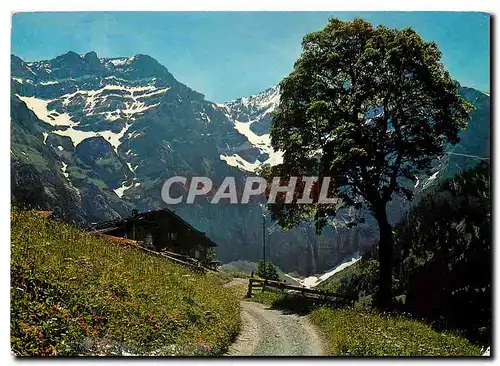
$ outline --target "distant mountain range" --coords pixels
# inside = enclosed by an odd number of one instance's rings
[[[206,176],[217,180],[230,175],[242,180],[264,163],[277,164],[281,163],[281,152],[274,151],[270,145],[269,130],[272,112],[279,102],[279,88],[273,87],[261,93],[220,104],[207,101],[202,94],[177,81],[167,69],[149,55],[115,58],[99,58],[94,51],[83,55],[69,52],[50,60],[26,62],[12,54],[11,61],[11,163],[12,201],[55,211],[61,217],[82,226],[95,222],[129,215],[133,207],[143,211],[165,207],[160,194],[163,182],[173,175]],[[319,272],[336,264],[362,247],[374,244],[378,232],[370,223],[347,232],[340,220],[317,239],[311,225],[305,224],[286,233],[268,219],[266,256],[286,271],[297,271],[305,275]],[[227,262],[240,259],[254,261],[261,259],[262,211],[259,206],[193,204],[169,207],[218,243],[218,258]],[[437,163],[433,176],[422,178],[417,190],[425,188],[442,177],[446,177],[477,162],[472,156],[489,157],[490,119],[490,96],[479,91],[463,87],[460,94],[476,106],[469,129],[462,133],[462,141],[443,159]],[[399,202],[393,206],[393,220],[400,218],[405,207]]]

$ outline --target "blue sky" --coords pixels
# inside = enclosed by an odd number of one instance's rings
[[[131,56],[138,53],[149,54],[168,68],[178,80],[205,94],[207,99],[216,102],[222,102],[258,92],[276,84],[292,70],[294,62],[300,54],[302,37],[309,32],[323,28],[331,16],[346,20],[361,17],[375,24],[382,24],[394,28],[413,27],[426,40],[437,41],[442,51],[444,64],[461,84],[490,92],[490,33],[489,16],[483,13],[389,12],[199,12],[192,13],[178,12],[165,13],[157,12],[82,12],[77,13],[20,13],[12,17],[12,53],[28,61],[52,58],[71,50],[81,54],[93,50],[101,57]]]

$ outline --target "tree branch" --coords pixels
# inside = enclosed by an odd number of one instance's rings
[[[396,187],[397,183],[397,179],[401,163],[402,157],[402,153],[398,152],[395,163],[394,163],[391,176],[389,185],[386,190],[384,190],[383,194],[383,198],[385,202],[388,202],[391,198],[392,194],[394,191]]]

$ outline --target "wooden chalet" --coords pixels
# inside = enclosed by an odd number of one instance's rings
[[[207,249],[216,247],[218,245],[208,238],[205,233],[199,231],[169,209],[159,210],[139,213],[137,210],[133,210],[131,216],[124,218],[94,224],[91,228],[94,233],[105,234],[109,236],[120,237],[142,242],[148,247],[157,251],[167,251],[191,257],[203,262],[207,260]]]

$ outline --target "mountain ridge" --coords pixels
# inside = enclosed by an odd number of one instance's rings
[[[82,224],[129,215],[133,207],[143,211],[166,207],[160,196],[162,183],[172,175],[207,176],[216,179],[227,176],[243,179],[264,163],[279,163],[280,152],[275,152],[270,145],[269,130],[272,112],[279,101],[279,91],[277,85],[256,94],[220,104],[205,100],[204,95],[177,81],[168,69],[147,55],[129,57],[101,58],[93,51],[82,56],[72,52],[52,59],[27,63],[13,54],[11,79],[12,141],[11,165],[13,173],[13,201],[41,201],[47,209],[56,207],[67,220]],[[298,270],[304,274],[313,274],[331,267],[363,246],[372,245],[377,235],[376,230],[368,225],[348,232],[330,228],[320,238],[316,238],[312,227],[306,223],[290,231],[284,231],[268,220],[268,247],[265,255],[285,270]],[[177,205],[170,208],[219,243],[218,256],[224,261],[242,259],[257,261],[261,255],[262,209],[257,206],[232,207],[228,205]],[[464,135],[467,146],[460,151],[473,149],[476,154],[489,144],[489,133],[485,133],[483,124],[474,123],[470,132]],[[481,107],[473,114],[476,121],[489,120],[489,97],[471,88],[462,88],[462,93]],[[449,170],[468,166],[467,158],[449,154],[449,159],[439,163]],[[32,186],[34,192],[24,192],[22,188]],[[58,204],[58,194],[67,197]],[[401,214],[401,207],[397,206],[395,217]],[[150,64],[154,66],[151,70],[143,70]],[[439,168],[438,175],[443,175],[444,168]]]

